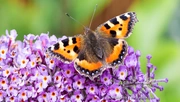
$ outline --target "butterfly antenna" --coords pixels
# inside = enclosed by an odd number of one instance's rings
[[[65,13],[67,16],[73,20],[81,25],[85,28],[86,28],[84,25],[75,19],[67,13]]]
[[[97,9],[97,3],[94,9],[93,14],[91,18],[90,24],[89,25],[89,29],[91,27],[92,21],[94,17],[95,13]]]

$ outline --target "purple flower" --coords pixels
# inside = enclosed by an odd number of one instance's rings
[[[0,89],[6,90],[8,87],[8,80],[5,78],[1,78],[0,81]]]
[[[137,59],[135,53],[130,52],[133,54],[131,54],[125,58],[124,63],[127,67],[128,68],[132,68],[136,67],[137,63]]]
[[[147,70],[145,74],[142,73],[139,59],[141,55],[139,50],[135,52],[132,47],[128,47],[128,52],[123,64],[118,66],[114,68],[108,68],[99,76],[93,80],[79,74],[75,69],[73,63],[67,64],[61,61],[56,58],[52,58],[46,51],[49,46],[55,43],[60,40],[67,38],[66,36],[57,39],[54,35],[49,37],[49,34],[42,33],[41,35],[37,36],[31,34],[25,35],[23,41],[16,41],[17,33],[14,29],[10,33],[6,30],[6,36],[1,36],[0,39],[0,101],[12,101],[17,102],[21,101],[30,102],[65,102],[69,101],[74,102],[128,102],[136,102],[149,100],[152,102],[156,102],[160,100],[155,93],[158,88],[161,92],[164,88],[158,84],[162,82],[168,83],[168,78],[162,79],[155,79],[155,72],[157,69],[150,61],[152,57],[151,55],[147,55],[147,64],[146,68]]]
[[[50,100],[53,102],[55,102],[57,100],[58,92],[56,91],[56,87],[50,87],[48,88]]]
[[[0,58],[5,59],[6,59],[8,48],[7,49],[7,45],[8,44],[5,43],[1,44],[0,49]]]
[[[8,86],[7,93],[8,96],[17,96],[18,92],[17,88],[15,84],[12,84]]]
[[[16,61],[17,65],[18,66],[21,68],[25,68],[27,64],[29,61],[28,59],[27,59],[25,54],[19,54],[19,56],[18,54],[16,60],[17,62]]]
[[[49,95],[47,92],[43,92],[38,94],[40,95],[37,97],[38,102],[48,102],[49,101],[48,97],[49,98],[48,94]]]
[[[71,101],[74,102],[82,102],[82,101],[84,98],[80,91],[81,90],[76,90],[71,97]]]
[[[128,70],[127,70],[126,66],[123,65],[118,68],[114,70],[114,73],[116,77],[120,80],[125,80],[128,74]]]
[[[68,78],[74,75],[74,70],[75,72],[74,66],[73,68],[71,64],[68,65],[64,65],[62,70],[65,77],[69,77]]]
[[[91,84],[87,86],[86,87],[86,94],[90,94],[94,95],[98,93],[98,89],[97,86],[93,85],[95,84]]]
[[[13,71],[13,68],[11,66],[9,69],[7,65],[5,65],[1,68],[3,69],[2,74],[4,77],[8,77]]]
[[[42,81],[42,86],[43,88],[47,88],[49,83],[51,82],[51,79],[49,75],[41,75],[43,76],[39,76],[39,80]]]
[[[18,95],[18,99],[26,101],[24,100],[26,100],[31,97],[30,93],[31,92],[25,89],[27,87],[23,87],[25,88],[20,89]]]
[[[98,87],[99,91],[98,92],[98,96],[102,97],[106,96],[108,91],[109,91],[108,88],[108,86],[102,85]]]
[[[109,89],[109,96],[113,99],[118,100],[122,99],[123,95],[122,97],[122,91],[123,91],[121,86],[117,84],[114,84],[110,86]]]
[[[29,58],[30,62],[29,60],[27,67],[29,68],[33,68],[36,67],[37,64],[36,59],[36,55],[32,54],[34,55],[30,55]]]
[[[68,92],[73,92],[73,88],[71,83],[69,83],[65,86],[65,90]]]
[[[109,70],[105,70],[101,76],[100,75],[100,79],[103,84],[107,85],[107,86],[112,84],[112,75],[110,74]]]
[[[9,102],[18,102],[18,98],[15,96],[9,96],[11,97],[6,97],[5,100]],[[1,102],[1,98],[0,100]]]
[[[15,40],[17,36],[17,34],[16,29],[15,31],[14,29],[10,31],[10,35],[8,32],[8,30],[6,30],[6,34],[7,38],[11,41],[10,42],[14,43]]]
[[[84,86],[85,78],[78,75],[74,76],[73,88],[76,89],[84,89]]]

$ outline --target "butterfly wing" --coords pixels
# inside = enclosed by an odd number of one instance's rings
[[[97,32],[101,32],[99,33],[103,35],[103,36],[116,38],[125,38],[129,36],[130,36],[131,33],[135,23],[138,21],[136,17],[136,16],[135,12],[128,12],[123,14],[122,14],[111,19],[106,22],[98,27],[97,30]]]
[[[51,56],[57,58],[66,63],[70,63],[72,61],[77,57],[79,52],[80,52],[81,48],[82,38],[79,34],[79,36],[71,37],[69,37],[58,42],[47,49],[47,53]]]
[[[108,41],[110,44],[111,48],[111,52],[110,53],[105,56],[107,56],[106,59],[105,58],[107,64],[113,67],[114,66],[121,64],[123,61],[123,60],[127,53],[127,50],[128,46],[125,40],[121,39],[108,39]],[[106,49],[105,49],[106,52],[110,51]]]
[[[97,51],[97,49],[95,49],[90,45],[84,45],[84,47],[80,52],[78,56],[75,60],[74,64],[75,68],[80,74],[90,78],[92,80],[96,77],[101,74],[104,69],[102,59],[97,53],[101,53],[101,51]],[[95,46],[93,47],[97,47],[99,46]],[[101,48],[100,50],[102,50]]]

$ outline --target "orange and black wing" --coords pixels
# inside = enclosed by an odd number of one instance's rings
[[[106,59],[105,58],[107,64],[111,66],[115,66],[120,64],[123,63],[123,60],[127,53],[128,47],[128,46],[125,40],[121,39],[109,39],[109,41],[111,48],[111,52],[107,55],[105,56],[107,56]]]
[[[137,20],[135,12],[129,12],[122,14],[111,19],[106,22],[98,27],[96,31],[100,33],[98,34],[101,34],[106,37],[121,38],[125,38],[129,36],[130,36],[131,32],[132,34],[132,30],[134,26],[134,24],[139,20]]]
[[[58,42],[47,49],[47,53],[51,56],[57,58],[66,63],[69,63],[73,61],[78,55],[78,52],[79,54],[81,48],[82,38],[81,36],[78,36],[74,37],[69,37]]]
[[[81,50],[81,51],[78,56],[75,60],[74,64],[75,68],[80,74],[90,78],[92,80],[103,72],[104,68],[103,66],[104,66],[102,61],[101,58],[98,58],[97,54],[94,54],[94,51],[92,47],[86,46],[86,48]]]

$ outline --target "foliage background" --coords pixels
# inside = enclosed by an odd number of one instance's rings
[[[180,70],[180,11],[179,13],[180,5],[180,0],[83,0],[56,0],[52,1],[48,0],[0,0],[0,34],[5,34],[5,30],[17,29],[18,35],[18,39],[22,40],[24,35],[26,35],[30,33],[35,34],[45,33],[49,32],[50,35],[54,34],[59,37],[64,36],[62,35],[71,36],[77,34],[83,33],[83,27],[66,16],[65,13],[68,13],[81,23],[88,26],[94,9],[96,4],[98,4],[94,19],[93,19],[91,28],[94,30],[97,26],[111,18],[115,16],[123,13],[129,11],[136,11],[139,22],[135,26],[133,33],[130,38],[127,39],[129,45],[133,47],[136,50],[140,50],[142,54],[141,61],[142,69],[145,73],[146,60],[145,58],[147,54],[151,54],[153,56],[152,63],[157,66],[158,70],[156,72],[156,78],[162,78],[167,77],[169,80],[168,84],[162,84],[165,88],[163,92],[158,91],[156,92],[157,96],[161,99],[161,102],[167,102],[180,101],[179,94],[180,96],[180,84],[179,80],[180,76],[179,72]]]

